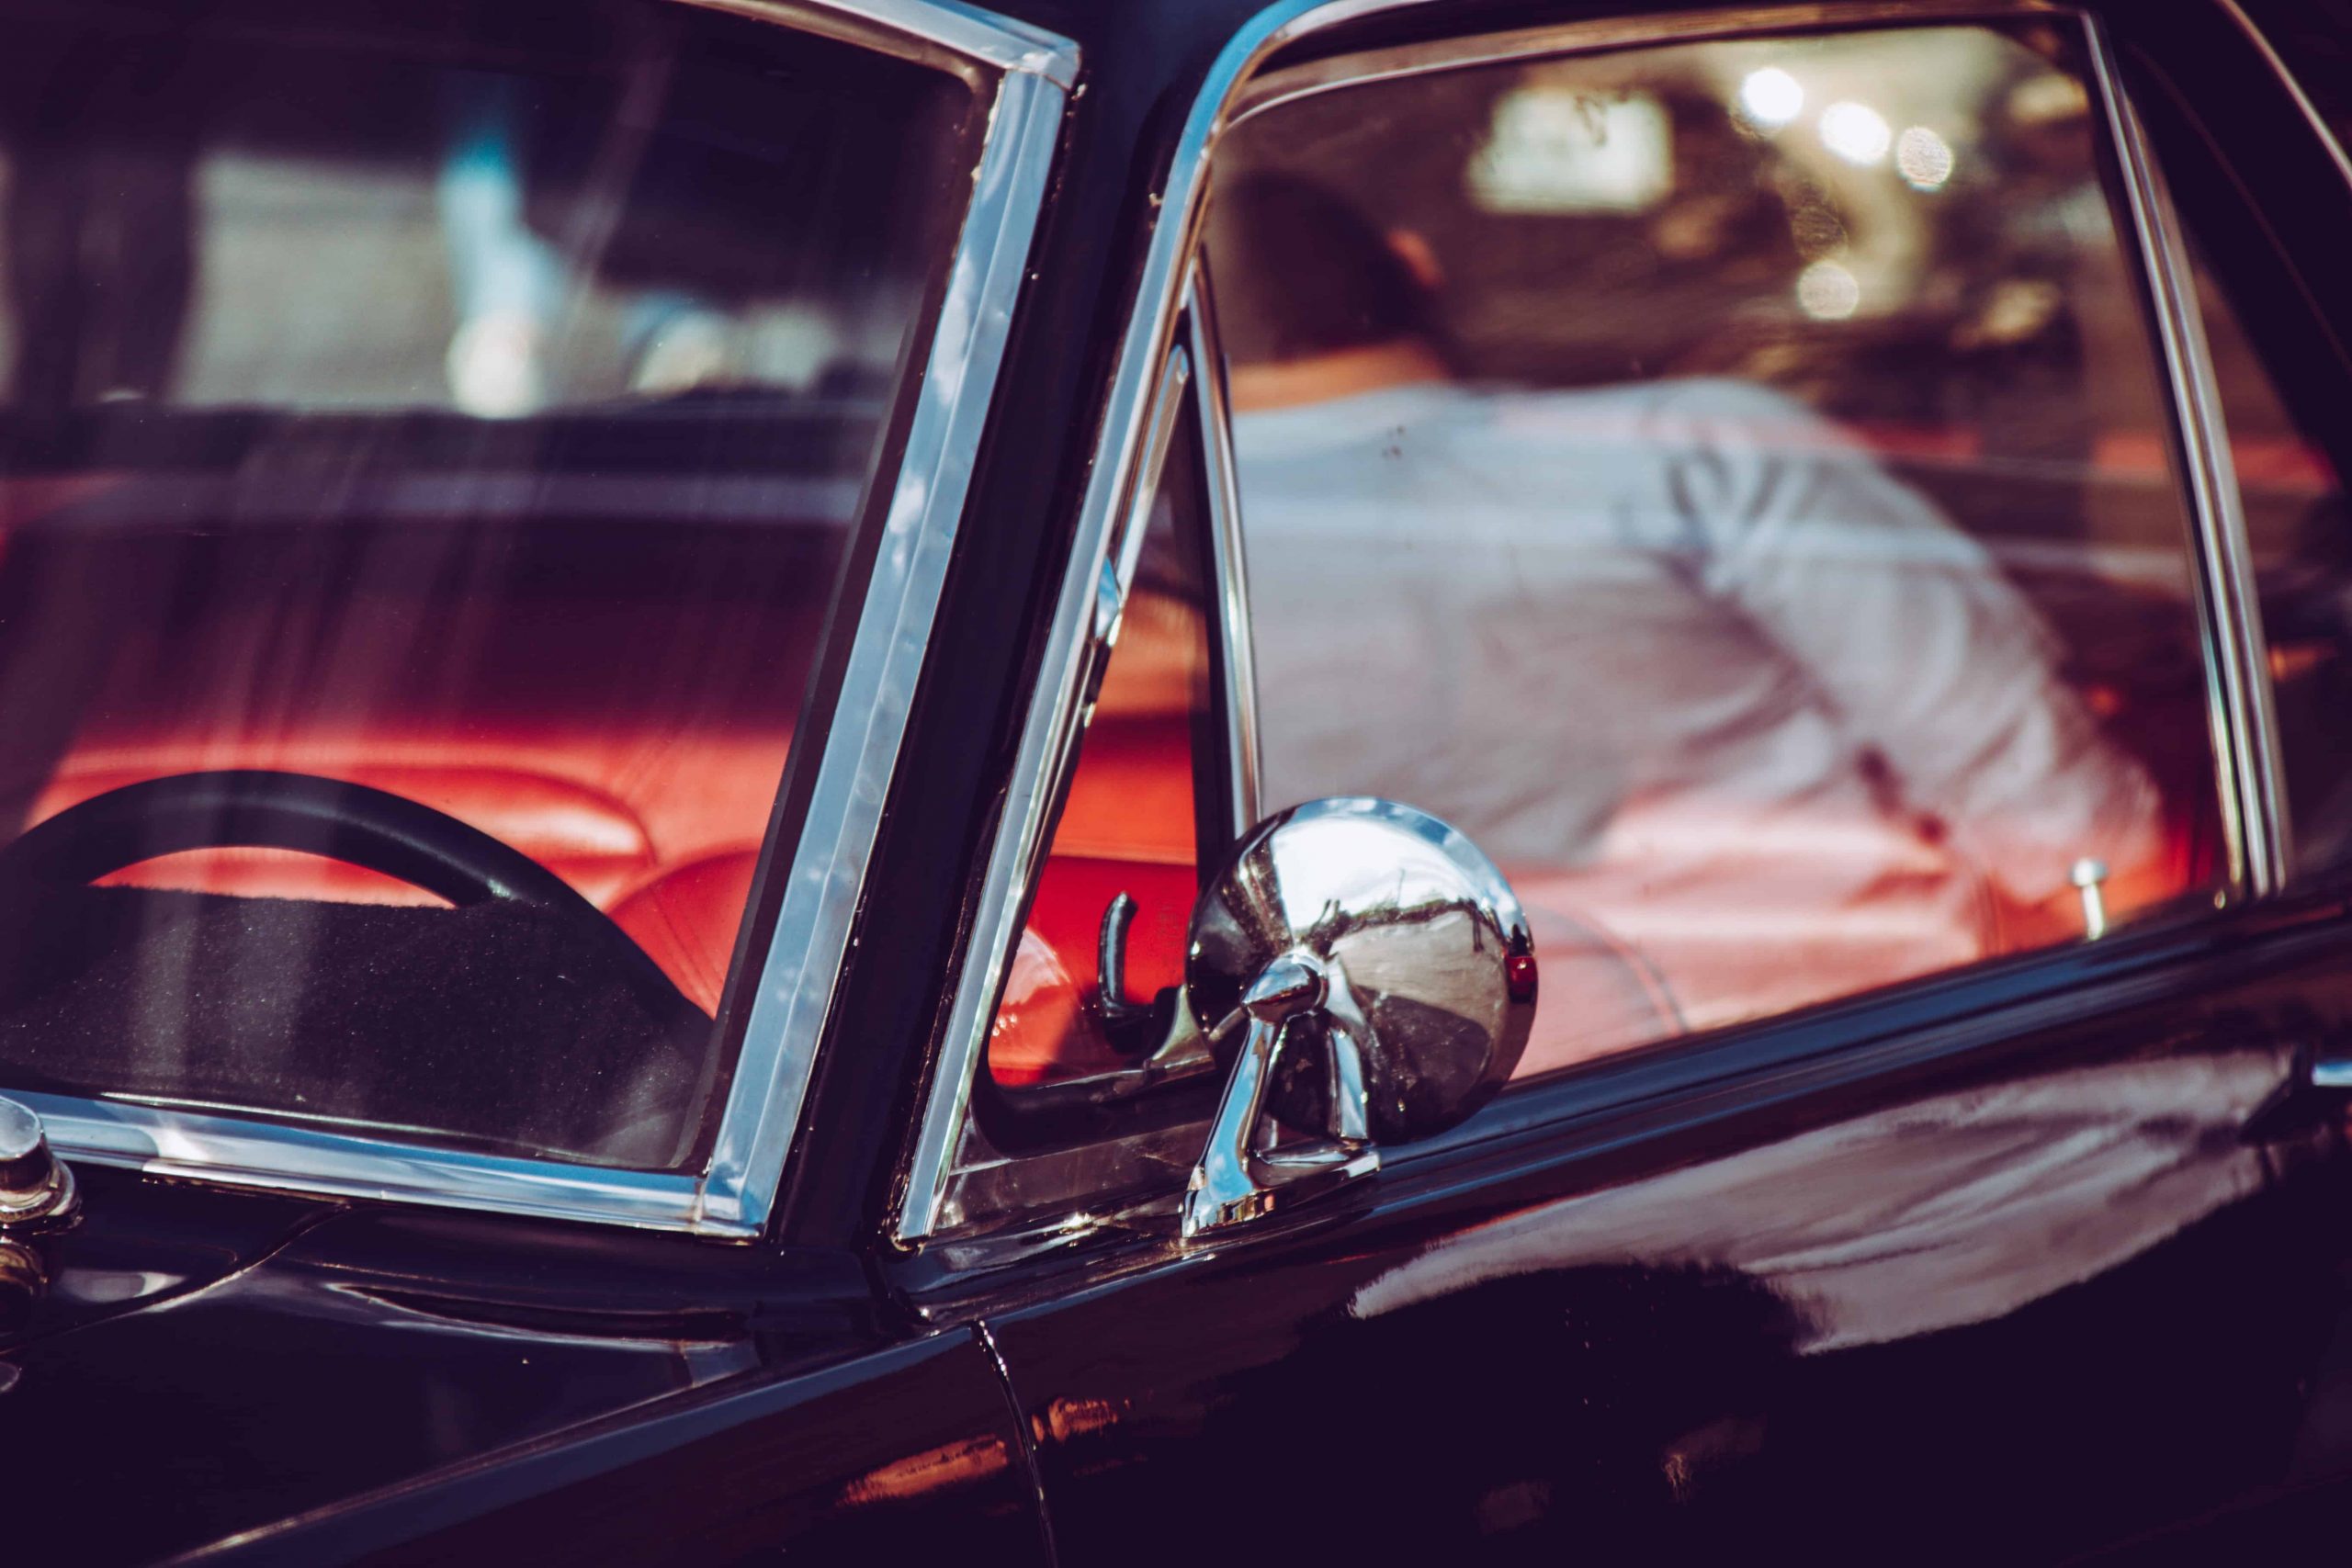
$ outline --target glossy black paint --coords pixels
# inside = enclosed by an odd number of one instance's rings
[[[1824,1059],[1759,1054],[1723,1094],[1594,1095],[1581,1116],[1394,1160],[1354,1204],[1190,1257],[1159,1235],[1114,1241],[1050,1284],[1032,1277],[994,1324],[1034,1433],[1063,1561],[1199,1562],[1227,1528],[1208,1511],[1173,1510],[1146,1539],[1129,1522],[1152,1498],[1276,1483],[1282,1501],[1252,1527],[1261,1546],[1468,1561],[1675,1560],[1773,1545],[1808,1560],[2048,1561],[2098,1549],[2168,1550],[2188,1526],[2221,1535],[2275,1528],[2260,1504],[2352,1478],[2352,1201],[2339,1108],[2245,1135],[2296,1043],[2342,1036],[2352,1012],[2341,912],[2331,907],[2222,941],[2175,932],[2103,955],[2109,975],[2080,975],[2098,1012],[1983,1032],[1894,1072],[1833,1071]],[[1984,1021],[2048,1019],[2048,998],[2016,974]],[[1575,1099],[1568,1080],[1504,1097]]]
[[[996,1331],[1030,1430],[1062,1562],[1199,1562],[1246,1551],[1369,1561],[2009,1560],[2239,1561],[2339,1547],[2352,1507],[2352,1196],[2339,1103],[2282,1089],[2301,1055],[2341,1040],[2352,1010],[2352,929],[2341,903],[2319,894],[1979,972],[1516,1089],[1452,1136],[1390,1155],[1375,1182],[1261,1231],[1187,1253],[1165,1214],[1037,1252],[1010,1241],[901,1261],[892,1278],[914,1303],[948,1319],[983,1314]],[[2244,35],[2212,5],[2156,3],[2101,7],[2189,223],[2232,291],[2261,299],[2256,333],[2322,428],[2344,429],[2345,182]],[[1328,35],[1317,52],[1540,19],[1689,6],[1410,6]]]
[[[240,1562],[305,1563],[358,1558],[379,1563],[555,1561],[592,1563],[724,1563],[775,1561],[915,1562],[951,1556],[995,1563],[1046,1561],[1034,1494],[991,1358],[974,1331],[948,1331],[793,1376],[747,1375],[535,1445],[498,1464],[422,1486],[392,1487],[219,1554]]]
[[[1645,1558],[2040,1559],[2092,1551],[2191,1562],[2312,1548],[2352,1521],[2352,1202],[2338,1107],[2306,1098],[2245,1129],[2303,1050],[2352,1029],[2352,913],[2323,894],[2055,954],[1514,1090],[1446,1139],[1393,1153],[1375,1182],[1209,1249],[1180,1249],[1170,1215],[1054,1246],[894,1257],[879,1238],[1012,752],[1172,140],[1206,67],[1257,0],[1013,0],[1002,9],[1078,40],[1086,61],[844,985],[773,1237],[756,1247],[236,1192],[84,1168],[85,1219],[37,1246],[50,1283],[0,1340],[0,1446],[17,1497],[4,1539],[26,1561],[744,1561],[1179,1562],[1286,1548],[1367,1562]],[[2111,12],[2183,204],[2213,226],[2225,275],[2271,279],[2306,397],[2337,396],[2352,295],[2279,259],[2347,254],[2341,183],[2212,6],[2156,0]],[[1371,20],[1317,47],[1688,5],[1422,6]],[[1965,1223],[1936,1203],[2074,1139],[2091,1179],[1985,1192]],[[1521,1252],[1491,1250],[1516,1215]]]
[[[910,1339],[879,1322],[865,1269],[850,1254],[714,1247],[670,1238],[222,1192],[89,1168],[82,1223],[39,1244],[50,1284],[6,1349],[0,1441],[20,1483],[51,1502],[16,1522],[13,1541],[55,1562],[144,1562],[258,1530],[247,1548],[291,1562],[413,1545],[423,1557],[447,1559],[446,1529],[504,1557],[522,1529],[567,1561],[711,1561],[825,1536],[910,1549],[943,1530],[1016,1562],[1041,1550],[1028,1479],[992,1359],[967,1331]],[[593,1506],[560,1493],[592,1476]],[[503,1461],[486,1472],[461,1468],[493,1453]]]

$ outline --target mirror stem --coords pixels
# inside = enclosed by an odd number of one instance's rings
[[[1180,1234],[1188,1239],[1222,1225],[1255,1217],[1269,1208],[1271,1194],[1257,1183],[1250,1168],[1252,1141],[1261,1114],[1265,1089],[1284,1023],[1250,1014],[1248,1033],[1227,1089],[1183,1200]]]
[[[1331,1135],[1343,1144],[1363,1144],[1371,1137],[1362,1052],[1355,1033],[1335,1019],[1329,1031],[1329,1061],[1330,1073]]]

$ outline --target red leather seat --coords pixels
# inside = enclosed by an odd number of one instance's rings
[[[36,821],[109,789],[171,773],[217,768],[266,768],[324,775],[384,789],[443,810],[529,854],[619,920],[691,998],[714,1009],[747,894],[758,844],[742,839],[746,824],[763,825],[780,777],[789,736],[751,733],[648,739],[582,731],[486,737],[458,749],[438,739],[389,735],[175,744],[169,739],[71,753],[32,810]],[[119,884],[268,897],[400,903],[432,902],[430,895],[356,866],[271,850],[219,848],[159,858],[109,878]]]
[[[715,1013],[725,981],[757,861],[756,847],[724,852],[656,873],[615,902],[609,911],[618,925],[656,961],[691,1000]]]

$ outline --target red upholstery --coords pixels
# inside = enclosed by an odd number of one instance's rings
[[[692,998],[714,1008],[744,903],[758,844],[741,838],[746,826],[763,826],[780,778],[787,735],[696,735],[687,744],[649,745],[634,737],[551,731],[481,739],[463,749],[473,761],[458,761],[446,743],[391,735],[326,741],[123,745],[72,753],[33,809],[36,821],[109,789],[164,774],[214,768],[268,768],[321,774],[381,788],[445,811],[537,858],[619,919]],[[233,849],[192,852],[147,863],[109,879],[118,883],[249,895],[401,903],[431,901],[430,896],[361,868],[284,852]]]
[[[684,994],[707,1010],[715,1011],[727,976],[741,919],[747,903],[757,858],[756,848],[721,852],[658,873],[611,906],[611,916],[663,969]]]
[[[111,788],[164,775],[215,769],[270,769],[339,778],[380,788],[442,810],[537,859],[608,912],[630,902],[629,919],[687,994],[711,1004],[741,917],[747,867],[770,818],[831,570],[682,525],[572,551],[560,526],[449,531],[403,525],[290,544],[274,536],[63,536],[79,542],[8,559],[30,599],[65,599],[91,580],[122,582],[119,613],[12,647],[19,685],[57,691],[59,752],[28,747],[12,765],[46,765],[23,788],[33,822]],[[425,896],[357,868],[286,852],[236,849],[175,854],[118,874],[122,883],[256,895],[411,903]]]

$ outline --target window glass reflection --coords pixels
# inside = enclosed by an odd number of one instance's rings
[[[1282,102],[1235,130],[1217,171],[1209,241],[1230,369],[1269,811],[1321,794],[1381,794],[1461,825],[1504,866],[1532,913],[1545,985],[1527,1072],[2062,940],[2215,882],[2220,847],[2182,503],[2166,462],[2163,396],[2102,177],[2091,99],[2058,31],[1947,28],[1708,44],[1433,73]]]
[[[888,501],[892,413],[913,390],[978,154],[976,92],[950,73],[710,8],[606,0],[453,7],[357,0],[62,5],[10,0],[0,84],[0,1083],[613,1165],[680,1168],[700,1159],[733,1068],[717,1014],[791,749],[821,745],[827,631],[861,509]],[[297,774],[336,831],[259,838],[244,808],[158,809],[159,780]],[[362,802],[390,796],[444,861],[506,855],[488,894],[416,885],[409,860],[344,830]],[[64,842],[110,855],[34,879],[23,845]]]

